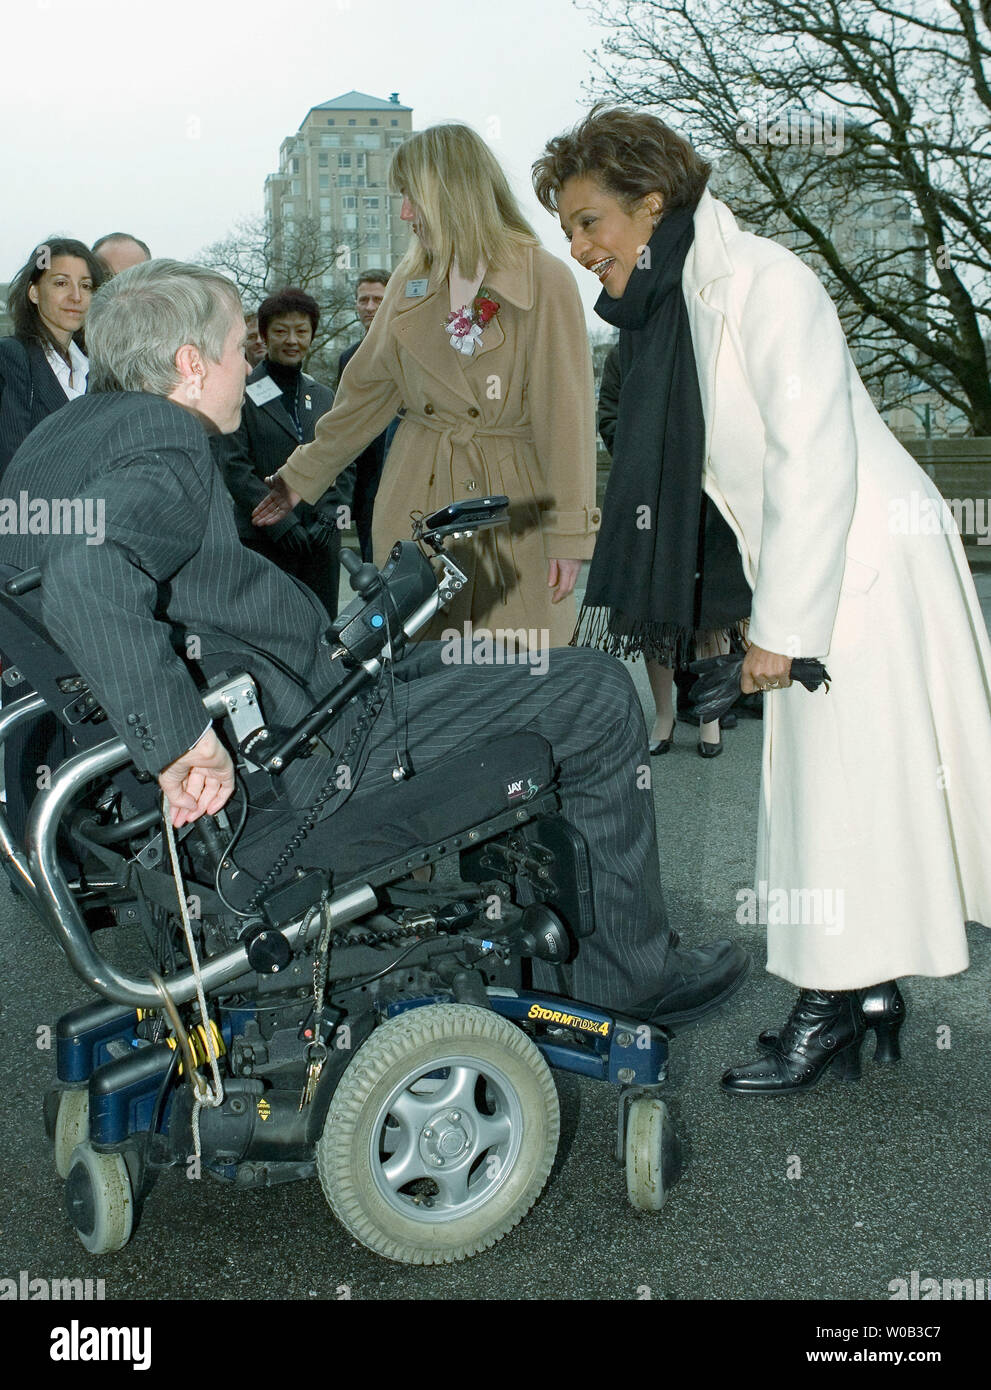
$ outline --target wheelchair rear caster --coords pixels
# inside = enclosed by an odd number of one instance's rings
[[[666,1105],[654,1092],[654,1088],[631,1088],[621,1093],[619,1101],[619,1145],[617,1157],[625,1166],[628,1199],[635,1209],[653,1212],[661,1210],[680,1172],[680,1149],[676,1133]]]
[[[490,1010],[456,1003],[422,1006],[395,1016],[376,1030],[356,1053],[335,1090],[317,1149],[318,1170],[326,1198],[339,1220],[362,1244],[388,1258],[411,1265],[456,1262],[490,1247],[518,1223],[535,1202],[550,1172],[559,1139],[559,1099],[549,1068],[537,1048],[517,1027]]]
[[[68,1177],[73,1152],[78,1145],[87,1141],[89,1137],[89,1096],[87,1086],[77,1089],[62,1091],[59,1096],[54,1126],[54,1160],[57,1173],[63,1179]]]
[[[121,1249],[130,1238],[134,1217],[134,1196],[130,1175],[124,1157],[118,1153],[97,1153],[87,1141],[77,1145],[73,1151],[66,1181],[66,1204],[70,1219],[83,1246],[92,1254],[108,1253]]]

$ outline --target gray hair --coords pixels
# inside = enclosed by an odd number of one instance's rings
[[[174,358],[180,347],[191,343],[208,361],[219,362],[232,324],[242,322],[242,309],[237,290],[229,279],[202,266],[158,258],[129,268],[108,281],[94,297],[86,322],[86,347],[90,360],[88,388],[91,392],[115,390],[140,391],[168,397],[180,382]]]

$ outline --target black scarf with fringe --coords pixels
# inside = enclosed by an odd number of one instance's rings
[[[687,309],[682,290],[683,265],[694,238],[693,206],[674,209],[660,220],[621,298],[613,299],[604,290],[594,308],[599,317],[620,329],[621,388],[611,470],[585,596],[572,644],[596,646],[621,657],[646,656],[677,667],[694,658],[695,631],[732,627],[750,612],[750,596],[733,533],[702,491],[705,426]]]

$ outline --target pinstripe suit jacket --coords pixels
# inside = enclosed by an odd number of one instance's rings
[[[211,457],[206,430],[194,415],[161,396],[123,392],[82,396],[37,427],[12,460],[0,487],[4,497],[79,498],[92,504],[94,520],[104,508],[104,543],[88,543],[87,535],[0,535],[0,561],[21,568],[42,566],[42,611],[49,633],[91,685],[140,769],[157,773],[196,743],[208,723],[186,655],[222,657],[229,670],[240,664],[257,678],[268,723],[294,723],[335,680],[325,636],[326,614],[310,590],[240,543],[229,494]]]
[[[26,342],[12,337],[0,340],[0,475],[4,471],[12,456],[33,428],[54,411],[66,405],[68,399],[58,379],[48,363],[43,350],[37,342]]]

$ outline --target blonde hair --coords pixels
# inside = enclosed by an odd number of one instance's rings
[[[405,194],[418,210],[426,247],[416,237],[400,266],[404,274],[423,273],[438,265],[446,274],[455,262],[462,273],[469,277],[481,267],[504,266],[518,260],[523,248],[540,242],[524,216],[503,171],[486,143],[470,128],[461,124],[440,124],[414,134],[397,149],[390,166],[389,181],[392,191]]]

